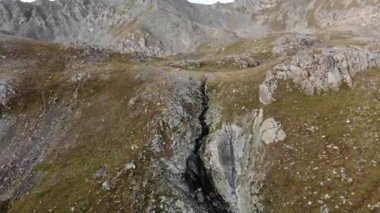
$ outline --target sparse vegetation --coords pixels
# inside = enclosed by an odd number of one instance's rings
[[[372,210],[367,205],[375,205],[379,198],[377,188],[379,178],[378,160],[380,156],[379,149],[380,144],[379,137],[379,114],[380,110],[378,101],[375,97],[379,95],[377,89],[380,84],[379,70],[373,70],[358,77],[354,90],[344,89],[337,93],[333,92],[316,96],[306,96],[296,91],[291,92],[283,85],[279,91],[286,94],[279,94],[278,101],[267,108],[267,116],[273,116],[280,120],[288,135],[286,143],[273,146],[267,152],[272,154],[267,156],[269,172],[264,184],[264,194],[267,211],[293,212],[303,209],[308,209],[313,212],[317,212],[324,208],[334,209],[340,211],[368,212]]]
[[[224,8],[228,17],[229,23],[213,22],[211,14],[188,21],[194,14],[200,14],[195,6],[187,6],[184,14],[177,12],[177,5],[167,8],[171,1],[158,1],[138,9],[144,2],[130,2],[119,9],[112,10],[92,27],[79,32],[86,34],[102,29],[91,41],[121,51],[128,43],[131,52],[159,50],[168,51],[158,58],[139,53],[121,53],[106,49],[76,44],[62,44],[7,37],[0,39],[0,145],[5,148],[1,150],[0,173],[0,212],[167,212],[184,211],[188,206],[204,210],[215,204],[208,204],[212,196],[223,204],[229,202],[218,193],[211,171],[206,170],[202,157],[203,142],[208,142],[213,133],[228,127],[214,147],[221,141],[225,146],[213,161],[223,157],[232,177],[237,173],[234,163],[248,164],[249,172],[265,176],[262,180],[247,180],[257,191],[245,190],[257,204],[264,203],[264,212],[323,212],[327,209],[338,212],[376,212],[380,207],[380,68],[375,68],[364,72],[360,63],[347,65],[347,72],[362,72],[354,78],[353,89],[343,84],[340,91],[307,96],[290,80],[313,72],[313,63],[300,61],[288,64],[294,68],[290,74],[280,66],[306,50],[320,53],[333,46],[346,46],[369,50],[353,54],[380,54],[380,46],[369,38],[334,27],[341,23],[361,29],[358,21],[346,22],[340,20],[357,13],[337,14],[337,10],[357,8],[364,4],[373,5],[370,1],[352,0],[349,5],[341,2],[316,1],[313,5],[291,0],[257,10],[251,18],[259,25],[240,25],[257,28],[253,38],[249,37],[250,30],[225,29],[236,22],[237,10],[245,14],[239,22],[246,22],[252,9],[244,6]],[[263,120],[273,117],[263,131],[277,129],[286,131],[286,140],[282,142],[264,143],[261,137],[261,124],[254,126],[250,119],[256,109],[263,109]],[[331,72],[334,57],[333,53],[318,61],[318,54],[312,54],[306,59],[320,62],[320,75],[312,76],[308,80],[328,79],[340,86],[343,78],[340,72]],[[268,70],[279,70],[274,102],[268,105],[261,104],[259,86],[267,79]],[[233,147],[251,149],[252,137],[261,145],[258,156],[237,156]],[[100,6],[77,3],[92,10],[91,14],[109,7],[108,3]],[[334,25],[319,16],[331,14],[340,22]],[[215,42],[204,43],[197,48],[189,44],[214,40]],[[369,31],[376,28],[375,24],[362,27]],[[164,55],[179,50],[186,52],[168,56]],[[339,58],[350,58],[341,50]],[[159,17],[167,24],[161,29]],[[128,22],[123,21],[124,14],[132,19]],[[25,32],[32,28],[19,25]],[[376,62],[378,58],[362,57]],[[103,33],[111,35],[102,40]],[[223,45],[215,46],[221,41],[227,41]],[[240,150],[242,155],[252,151]],[[41,29],[41,35],[50,28]],[[106,16],[114,17],[110,23]],[[341,68],[348,62],[342,60]],[[189,54],[188,49],[197,49]],[[296,72],[304,69],[311,72]]]

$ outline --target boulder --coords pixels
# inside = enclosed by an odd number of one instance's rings
[[[264,143],[268,145],[273,143],[285,140],[286,136],[287,136],[284,130],[282,129],[281,124],[275,121],[274,118],[268,118],[270,119],[266,119],[262,124],[260,130],[261,135],[261,139]]]
[[[269,72],[268,71],[265,82],[259,86],[259,94],[260,102],[267,105],[268,104],[272,103],[275,100],[273,96],[275,91],[277,88],[277,81],[273,73]]]

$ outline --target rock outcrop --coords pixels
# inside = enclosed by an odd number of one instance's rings
[[[269,144],[275,142],[283,141],[286,135],[278,123],[272,118],[264,120],[263,110],[257,110],[244,121],[243,125],[229,124],[224,123],[222,127],[211,134],[204,146],[203,159],[206,168],[210,174],[215,187],[224,200],[229,204],[231,212],[263,212],[263,206],[261,202],[260,187],[260,182],[262,177],[259,171],[255,170],[256,163],[260,161],[261,154],[264,144]]]
[[[208,127],[205,121],[205,116],[208,109],[208,98],[206,92],[206,80],[200,81],[185,75],[173,75],[167,79],[166,87],[170,87],[170,92],[165,93],[161,93],[163,99],[167,100],[166,110],[158,117],[155,120],[157,127],[155,136],[152,141],[152,149],[158,152],[163,149],[157,148],[157,144],[164,144],[163,138],[167,138],[166,143],[170,142],[170,147],[166,144],[166,149],[169,149],[172,154],[169,160],[161,159],[166,179],[181,203],[180,212],[225,212],[227,208],[224,202],[219,196],[205,171],[202,160],[200,157],[200,148],[208,134]],[[166,96],[171,93],[173,96]],[[146,94],[147,97],[152,94]]]
[[[370,68],[378,66],[380,60],[379,55],[370,52],[366,50],[353,48],[344,47],[322,48],[302,50],[289,61],[278,65],[272,70],[267,73],[265,81],[260,86],[260,101],[264,104],[269,104],[275,101],[274,95],[278,85],[278,80],[289,80],[295,83],[306,95],[312,95],[327,91],[329,90],[338,91],[342,84],[345,84],[350,87],[352,86],[353,77],[357,74]]]
[[[16,95],[16,91],[15,90],[8,82],[4,81],[0,81],[0,103],[3,107],[7,107],[10,100]]]

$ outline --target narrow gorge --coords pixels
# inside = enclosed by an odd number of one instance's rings
[[[227,213],[229,209],[227,203],[223,199],[218,193],[215,188],[212,178],[206,169],[204,165],[203,159],[201,157],[202,152],[202,148],[208,137],[210,132],[209,126],[206,122],[206,117],[208,112],[209,106],[209,99],[206,92],[207,84],[207,79],[203,79],[201,85],[201,91],[202,99],[201,97],[202,105],[203,109],[199,117],[199,121],[201,126],[201,132],[199,137],[195,141],[195,149],[193,153],[189,156],[186,162],[186,166],[185,179],[191,191],[196,199],[201,203],[205,203],[209,211],[215,213]]]

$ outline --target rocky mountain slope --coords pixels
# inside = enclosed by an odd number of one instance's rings
[[[380,58],[378,0],[317,1],[237,0],[233,4],[205,6],[191,4],[183,0],[130,0],[94,1],[58,0],[54,2],[40,0],[32,4],[3,0],[0,4],[0,181],[0,212],[230,212],[235,213],[258,212],[377,212],[380,208],[379,174],[380,150]]]
[[[374,0],[361,1],[357,0],[348,0],[337,2],[327,0],[319,1],[310,1],[294,0],[288,1],[264,0],[243,0],[237,1],[232,4],[207,6],[190,4],[185,0],[122,0],[100,1],[88,0],[84,1],[74,0],[59,0],[52,2],[48,0],[40,0],[31,4],[10,0],[2,0],[0,4],[0,31],[13,35],[24,36],[36,39],[63,42],[79,42],[94,45],[125,52],[144,52],[150,55],[164,55],[181,52],[193,51],[202,44],[210,44],[218,45],[235,41],[240,38],[250,38],[276,32],[301,32],[308,33],[320,31],[338,31],[366,37],[378,38],[380,30],[378,21],[379,0]]]

